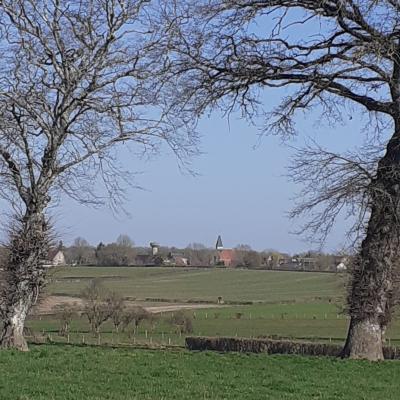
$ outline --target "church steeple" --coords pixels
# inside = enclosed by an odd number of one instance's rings
[[[216,244],[216,250],[221,250],[223,249],[223,245],[222,240],[220,235],[219,234]]]

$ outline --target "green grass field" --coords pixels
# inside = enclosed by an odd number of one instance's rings
[[[43,332],[57,345],[31,345],[31,351],[26,354],[10,351],[0,352],[0,399],[35,400],[170,400],[174,399],[251,400],[354,400],[399,399],[397,377],[400,372],[399,362],[372,363],[325,358],[188,352],[180,347],[170,347],[166,350],[159,349],[160,345],[184,345],[184,335],[178,334],[173,326],[167,324],[172,312],[160,314],[154,322],[145,321],[133,336],[126,333],[115,333],[109,321],[102,328],[100,338],[90,333],[88,324],[83,316],[73,319],[70,336],[58,337],[59,322],[55,314],[31,317],[27,325],[35,332]],[[64,268],[56,271],[46,293],[78,296],[91,279],[100,278],[104,286],[130,299],[136,299],[145,305],[166,304],[177,302],[203,301],[216,302],[218,295],[230,303],[220,307],[211,303],[208,308],[185,311],[193,320],[193,335],[258,337],[263,336],[275,336],[298,339],[343,342],[349,322],[343,313],[345,278],[334,274],[211,269],[207,270],[167,268]],[[387,334],[394,345],[400,344],[400,324],[396,318]],[[144,350],[133,347],[142,344],[158,347],[158,350]],[[85,346],[64,345],[68,341],[75,344],[84,342]],[[124,348],[113,348],[115,344],[131,346]],[[236,302],[253,302],[247,305],[233,304]],[[87,344],[101,344],[106,346],[86,346]],[[164,299],[158,303],[154,299]]]
[[[379,399],[394,400],[399,398],[398,388],[399,364],[395,362],[370,363],[361,361],[344,361],[327,358],[307,358],[303,357],[206,353],[179,351],[158,351],[45,345],[32,347],[29,353],[6,351],[0,352],[0,399],[27,400],[178,400],[230,399],[245,400],[374,400]]]
[[[255,302],[250,305],[226,305],[220,308],[210,303],[210,309],[192,310],[186,312],[193,318],[193,335],[255,337],[267,336],[309,340],[343,342],[347,331],[348,321],[344,313],[345,277],[335,274],[222,269],[166,268],[72,267],[58,269],[52,276],[52,282],[47,289],[47,294],[60,294],[78,296],[82,290],[94,278],[100,279],[105,287],[131,299],[137,299],[145,305],[162,305],[167,303],[153,301],[158,298],[171,302],[207,301],[216,303],[218,296],[222,296],[226,302]],[[176,328],[166,322],[172,313],[165,313],[158,316],[157,321],[151,324],[144,322],[133,338],[124,333],[115,334],[110,323],[103,324],[101,338],[102,343],[152,343],[184,345],[184,335],[176,334]],[[43,332],[51,335],[53,341],[66,341],[57,335],[60,323],[54,315],[45,317],[31,318],[27,325],[35,332]],[[85,317],[74,319],[71,329],[70,341],[75,342],[97,343],[97,339],[90,334],[88,324]],[[400,345],[400,322],[396,317],[387,333],[390,343]]]
[[[302,302],[309,301],[322,297],[326,299],[342,297],[344,292],[344,280],[339,275],[324,273],[316,273],[222,269],[169,268],[165,267],[156,268],[104,267],[70,267],[56,270],[52,282],[48,288],[48,293],[78,295],[91,279],[100,278],[108,288],[121,294],[139,299],[154,298],[185,300],[197,300],[216,301],[218,296],[222,296],[225,301],[247,301],[274,302],[291,301]]]
[[[135,299],[148,306],[163,305],[163,301],[155,302],[155,298],[169,303],[200,302],[210,302],[210,309],[186,311],[193,318],[193,334],[216,336],[239,336],[248,337],[273,336],[314,339],[319,340],[341,340],[345,337],[347,322],[342,313],[345,281],[343,277],[335,274],[226,269],[162,268],[85,267],[68,267],[54,270],[51,279],[51,283],[47,288],[47,294],[78,296],[92,279],[100,279],[103,286],[130,299]],[[176,335],[176,329],[166,322],[171,313],[160,316],[155,324],[143,323],[134,338],[135,342],[171,344],[184,345],[184,335]],[[57,336],[59,321],[53,316],[31,319],[27,325],[35,331],[49,333],[54,341],[65,340]],[[85,317],[73,320],[70,339],[75,342],[97,342],[89,333],[89,327]],[[102,328],[102,341],[131,343],[133,339],[122,333],[115,335],[111,324],[107,322]],[[225,300],[225,307],[215,308],[219,295]],[[232,303],[252,302],[251,305],[232,305]],[[236,317],[239,312],[242,318]]]

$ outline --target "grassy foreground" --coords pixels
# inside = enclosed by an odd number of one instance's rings
[[[32,346],[30,353],[0,352],[0,399],[33,400],[109,400],[214,399],[266,400],[301,399],[352,399],[357,400],[398,399],[398,378],[400,371],[400,362],[369,363],[362,361],[344,361],[326,358],[306,358],[290,356],[278,356],[206,353],[191,353],[184,351],[159,351],[61,346],[48,346]]]

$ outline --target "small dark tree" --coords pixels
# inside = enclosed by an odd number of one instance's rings
[[[57,308],[57,312],[59,321],[60,322],[59,333],[60,336],[66,336],[69,334],[72,320],[73,320],[74,315],[76,315],[76,311],[73,307],[63,306],[62,306]]]
[[[100,328],[103,323],[110,319],[112,315],[112,309],[110,306],[110,293],[102,286],[98,280],[92,280],[90,284],[82,291],[81,296],[85,301],[85,304],[83,313],[87,318],[90,325],[91,331],[93,334],[98,335],[100,332]]]
[[[169,320],[170,324],[174,326],[179,333],[190,334],[188,333],[193,333],[193,323],[191,317],[188,315],[182,310],[177,310],[179,311],[174,312],[170,319]]]
[[[120,234],[117,239],[116,242],[117,245],[121,247],[126,247],[130,248],[134,247],[134,241],[126,234]]]
[[[141,322],[150,318],[150,313],[142,307],[138,306],[135,306],[125,311],[122,318],[123,330],[129,330],[129,326],[133,323],[133,329],[132,329],[134,333],[136,332]]]
[[[68,264],[79,265],[84,265],[93,264],[95,261],[95,253],[94,249],[85,239],[81,237],[77,237],[73,242],[70,247],[65,249],[64,253]]]
[[[114,292],[112,292],[108,300],[111,314],[111,319],[113,323],[116,332],[119,332],[119,329],[122,323],[123,323],[123,319],[126,307],[125,308],[124,300],[118,293]]]

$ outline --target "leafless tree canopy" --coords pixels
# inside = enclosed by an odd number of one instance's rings
[[[350,219],[350,228],[347,233],[349,245],[359,246],[359,240],[365,236],[365,229],[370,214],[371,198],[376,177],[376,169],[381,152],[379,148],[374,147],[370,149],[365,147],[359,152],[353,152],[349,151],[344,154],[338,154],[325,149],[314,142],[306,146],[295,150],[288,171],[288,177],[302,188],[296,196],[296,204],[289,214],[290,218],[305,217],[306,221],[297,232],[306,236],[311,241],[323,244],[334,226],[339,215],[343,215],[346,219]]]
[[[186,90],[187,98],[199,112],[211,104],[221,104],[229,109],[239,104],[247,110],[253,109],[257,96],[257,89],[263,86],[274,87],[283,87],[294,84],[297,89],[295,93],[287,97],[273,113],[273,120],[268,125],[286,135],[294,130],[292,117],[295,112],[321,102],[329,107],[337,105],[336,95],[357,103],[372,111],[391,114],[393,107],[390,95],[391,67],[397,53],[398,15],[398,6],[392,1],[355,0],[341,1],[276,0],[250,1],[235,0],[223,1],[180,2],[179,14],[172,20],[171,16],[173,5],[166,1],[166,14],[170,16],[171,47],[178,51],[177,69],[187,71]],[[299,39],[299,32],[308,32]]]
[[[164,26],[165,46],[169,49],[168,58],[180,87],[176,107],[201,115],[209,109],[219,108],[227,113],[239,109],[246,118],[256,121],[260,116],[264,118],[263,130],[287,137],[296,134],[296,115],[310,111],[318,112],[329,124],[343,121],[342,116],[361,111],[369,117],[368,131],[378,131],[372,151],[349,154],[333,154],[317,146],[309,147],[296,154],[292,171],[295,182],[305,182],[307,192],[292,214],[312,213],[311,222],[305,227],[324,238],[341,209],[359,214],[357,229],[362,228],[364,236],[354,270],[349,299],[352,320],[345,352],[354,356],[378,359],[383,357],[381,341],[392,309],[395,278],[399,255],[400,217],[400,71],[400,2],[396,0],[193,0],[161,1],[162,6],[158,24]],[[261,89],[277,90],[282,100],[277,106],[270,107],[269,99],[261,102]]]
[[[0,4],[0,196],[15,208],[16,221],[13,225],[6,268],[7,284],[1,294],[1,310],[4,326],[0,339],[0,346],[28,349],[22,334],[25,318],[46,276],[45,262],[49,246],[49,223],[45,216],[47,207],[63,192],[81,202],[93,204],[109,204],[114,210],[124,197],[123,183],[131,183],[129,174],[121,168],[115,148],[129,145],[136,157],[148,156],[159,151],[162,144],[168,145],[183,165],[195,150],[196,140],[192,121],[185,112],[175,114],[169,103],[170,93],[164,90],[164,76],[168,66],[161,64],[158,43],[160,39],[158,32],[149,26],[149,0],[4,0]],[[102,181],[103,189],[96,191]]]
[[[302,180],[308,188],[308,200],[291,214],[298,216],[301,210],[311,215],[311,223],[304,226],[313,237],[324,241],[339,210],[357,217],[353,233],[366,222],[361,218],[369,213],[367,198],[374,190],[383,191],[373,186],[379,158],[383,156],[384,147],[383,142],[399,120],[397,103],[400,97],[398,81],[400,73],[398,43],[400,16],[398,1],[352,0],[345,1],[271,0],[247,1],[243,0],[179,1],[164,1],[159,22],[165,29],[172,71],[177,77],[179,98],[177,106],[201,116],[208,109],[217,107],[228,113],[237,110],[252,121],[261,121],[263,131],[289,137],[297,133],[295,116],[310,111],[320,115],[324,122],[335,124],[356,111],[369,115],[366,129],[371,134],[376,133],[375,141],[367,142],[374,149],[361,149],[360,153],[336,155],[328,152],[322,155],[319,146],[303,148],[303,161],[296,154],[291,172],[296,183]],[[341,180],[342,174],[345,182],[338,192],[338,182],[328,189],[333,179],[308,182],[312,169],[324,169],[326,178],[328,170]],[[283,100],[275,106],[259,96],[264,88],[277,89]],[[323,214],[310,212],[312,206],[326,207],[325,219],[320,218]],[[362,212],[353,208],[356,188],[362,190],[356,196]],[[308,155],[312,158],[306,164],[302,163]],[[350,192],[344,189],[355,182]]]
[[[98,203],[104,200],[104,192],[95,193],[95,187],[102,181],[112,201],[122,200],[121,180],[128,177],[120,168],[115,151],[115,145],[133,142],[135,154],[149,154],[158,150],[161,142],[165,142],[184,160],[186,155],[193,151],[194,137],[184,136],[189,126],[183,116],[167,115],[167,105],[161,91],[163,82],[156,76],[162,71],[155,51],[156,35],[145,27],[147,0],[111,1],[32,1],[3,1],[0,9],[1,29],[0,112],[1,117],[0,150],[0,195],[9,200],[21,199],[27,205],[38,192],[47,193],[45,204],[49,202],[49,189],[59,188],[77,200]]]

